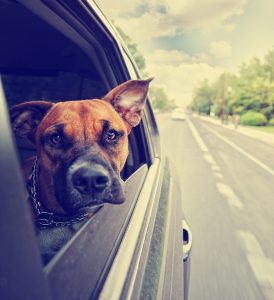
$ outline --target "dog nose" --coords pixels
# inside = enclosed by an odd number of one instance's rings
[[[73,175],[72,176],[72,181],[74,188],[78,190],[81,194],[90,194],[92,191],[101,192],[106,188],[109,184],[110,179],[108,171],[103,167],[99,165],[92,165],[94,166],[89,166],[81,167],[75,171]]]

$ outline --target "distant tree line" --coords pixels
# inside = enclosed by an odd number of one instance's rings
[[[149,91],[149,97],[151,102],[154,109],[161,111],[167,111],[176,107],[174,99],[169,99],[166,93],[162,87],[158,87],[153,84]],[[150,77],[146,70],[146,64],[145,59],[143,55],[139,50],[137,44],[133,42],[131,38],[127,35],[125,33],[120,27],[116,26],[116,28],[121,37],[127,46],[129,51],[134,59],[136,63],[139,70],[144,78],[146,78]],[[154,77],[154,74],[151,74],[152,77]]]
[[[218,77],[216,81],[212,84],[205,80],[194,90],[193,99],[190,108],[195,111],[206,114],[213,114],[220,117],[226,117],[234,115],[239,115],[243,121],[247,115],[259,117],[258,124],[250,124],[253,125],[266,125],[264,124],[274,125],[274,48],[265,56],[263,63],[256,56],[248,63],[244,63],[239,67],[239,71],[237,75],[229,73],[225,73]]]

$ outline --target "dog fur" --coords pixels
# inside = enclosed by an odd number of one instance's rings
[[[35,144],[37,155],[36,167],[37,171],[37,197],[47,211],[57,215],[67,217],[80,213],[87,213],[88,218],[92,216],[94,206],[106,203],[120,204],[125,200],[120,177],[120,173],[124,166],[128,155],[128,135],[133,127],[137,126],[140,122],[147,95],[150,80],[130,80],[116,87],[101,99],[69,101],[55,103],[46,101],[31,101],[18,104],[11,108],[10,115],[13,130],[16,135],[27,138]],[[41,252],[46,263],[82,225],[85,220],[67,226],[42,228],[37,226],[37,234]],[[33,169],[35,158],[31,157],[23,165],[24,178],[28,179]],[[32,218],[36,219],[36,214],[34,210]]]

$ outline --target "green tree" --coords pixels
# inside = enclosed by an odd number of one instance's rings
[[[192,107],[192,109],[200,113],[210,114],[211,108],[213,104],[214,92],[213,88],[210,86],[207,80],[204,80],[201,85],[201,86],[195,89],[194,91],[194,95],[191,107]]]
[[[235,83],[237,79],[237,78],[234,74],[228,73],[223,73],[223,74],[219,76],[212,86],[213,94],[213,111],[215,115],[220,116],[223,112],[225,115],[229,115],[233,114],[233,101],[234,97],[233,96],[235,93]]]
[[[262,112],[269,120],[273,112],[274,92],[273,87],[274,89],[273,81],[271,81],[270,71],[274,66],[271,67],[268,63],[262,64],[258,58],[254,58],[247,64],[242,64],[239,73],[239,77],[236,83],[235,88],[235,93],[234,104],[235,110],[240,112],[242,114],[248,111]]]
[[[145,59],[141,52],[140,52],[136,43],[134,43],[130,37],[124,33],[124,32],[120,27],[116,26],[116,28],[121,37],[127,46],[138,67],[142,74],[145,75],[145,67],[146,69]]]
[[[269,76],[270,83],[274,81],[274,46],[273,49],[267,53],[267,55],[265,57],[265,62],[264,67]]]
[[[243,63],[239,68],[238,75],[227,73],[222,74],[211,86],[206,80],[197,88],[196,88],[192,104],[192,109],[200,112],[209,113],[209,107],[211,107],[217,116],[223,113],[226,115],[238,114],[243,115],[250,111],[254,112],[261,113],[269,120],[274,117],[274,49],[270,50],[262,63],[256,56],[247,63]]]
[[[149,93],[151,102],[154,109],[157,109],[161,111],[165,110],[169,110],[174,108],[176,107],[174,98],[173,100],[168,99],[168,97],[163,88],[155,87],[151,87],[150,91]]]
[[[121,37],[127,46],[139,69],[144,77],[149,77],[149,76],[146,71],[146,66],[145,59],[143,55],[139,50],[137,44],[132,41],[132,40],[120,27],[116,26],[116,28]],[[176,107],[174,99],[169,99],[163,88],[152,86],[149,91],[150,99],[154,108],[160,110],[168,110],[173,108]]]

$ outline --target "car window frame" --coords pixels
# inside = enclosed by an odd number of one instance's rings
[[[33,224],[31,219],[30,210],[27,204],[23,180],[21,175],[19,161],[15,147],[9,122],[7,107],[2,85],[1,76],[0,77],[0,152],[0,181],[1,199],[0,222],[1,249],[0,254],[0,299],[51,299],[51,295],[47,281],[45,279],[40,253],[38,248]]]
[[[56,269],[62,270],[67,263],[64,259],[64,255],[73,248],[73,243],[80,238],[82,234],[84,234],[86,229],[90,226],[93,227],[92,222],[88,222],[73,238],[64,248],[60,253],[60,255],[57,255],[49,265],[45,267],[45,277],[43,281],[43,274],[41,275],[42,269],[41,265],[41,261],[34,264],[39,271],[32,271],[32,269],[27,270],[26,272],[33,272],[33,274],[40,273],[41,277],[42,275],[41,282],[36,286],[39,288],[44,285],[46,290],[49,283],[50,288],[50,292],[54,298],[57,298],[57,294],[61,296],[61,299],[65,296],[63,290],[64,284],[70,284],[71,280],[70,276],[65,276],[65,282],[59,279],[63,276],[61,273],[56,272]],[[143,166],[135,172],[134,176],[130,177],[127,183],[129,186],[134,183],[134,188],[140,191],[145,181],[146,175],[152,163],[152,157],[155,155],[152,152],[152,146],[150,145],[145,151],[148,164]],[[123,81],[126,79],[130,79],[128,72],[120,51],[119,46],[115,51],[121,55],[119,55],[120,59],[115,60],[117,70],[122,66],[122,72],[117,72],[120,76],[117,75],[117,84]],[[140,128],[142,135],[142,139],[150,139],[146,121],[141,123]],[[35,244],[35,235],[32,235],[31,239],[32,239],[33,244],[29,245],[32,249],[31,251],[36,252],[36,257],[38,248]],[[139,195],[137,191],[133,198],[132,202],[128,202],[134,208],[136,202]],[[94,297],[99,294],[100,288],[96,285],[93,290]],[[77,290],[80,291],[82,286],[84,285],[79,277],[78,283],[81,284],[77,286]],[[129,222],[130,216],[132,212],[129,209],[127,219],[124,225]],[[17,161],[17,166],[14,171],[18,176],[19,170],[19,165]],[[112,40],[112,46],[115,48],[118,44],[116,40]],[[28,226],[29,230],[33,230],[33,224],[30,223]],[[116,248],[112,251],[113,259],[114,259]],[[19,198],[20,200],[24,199],[25,193],[23,197],[22,193]],[[117,238],[116,242],[119,246],[119,238]],[[100,219],[100,214],[94,218]],[[75,258],[73,253],[73,257],[68,258],[68,260]],[[89,286],[89,293],[93,289]],[[71,272],[76,272],[75,267]],[[55,284],[56,288],[54,291],[53,284]],[[63,259],[62,263],[60,259],[63,255]],[[45,292],[45,296],[50,293]],[[81,255],[79,255],[79,259],[81,259]],[[105,274],[100,277],[106,276]],[[112,56],[112,53],[108,54]],[[119,63],[117,66],[117,60]],[[27,210],[26,206],[24,210]],[[104,279],[103,277],[102,283]],[[106,270],[107,273],[107,267]]]

